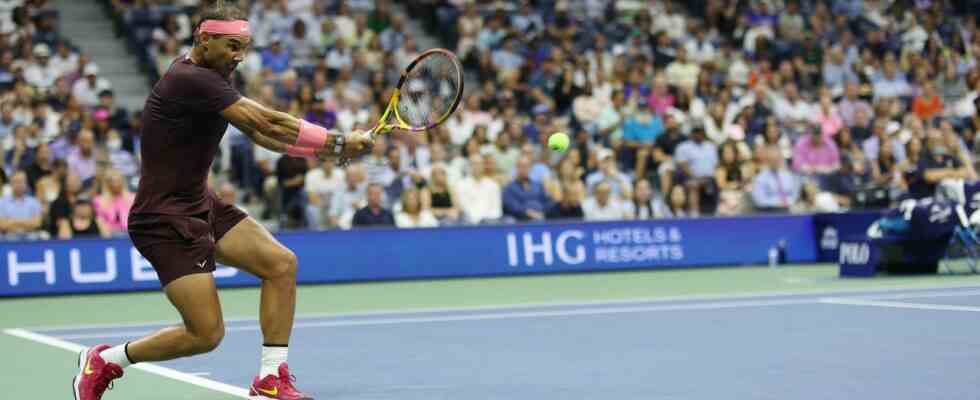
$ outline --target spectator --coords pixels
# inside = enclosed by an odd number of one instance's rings
[[[530,180],[531,158],[523,157],[517,160],[516,169],[516,178],[503,189],[503,208],[505,214],[519,221],[537,221],[545,219],[545,213],[550,207],[550,200],[541,184]]]
[[[51,58],[50,63],[57,71],[57,76],[63,76],[72,72],[72,71],[78,63],[78,54],[72,50],[67,41],[58,41],[56,52]]]
[[[303,192],[308,165],[306,159],[282,155],[276,163],[276,175],[280,198],[279,205],[281,211],[280,220],[284,227],[300,227],[305,226],[305,196]]]
[[[440,165],[432,166],[430,182],[428,188],[430,196],[430,203],[431,211],[441,225],[452,225],[460,222],[461,214],[458,201],[458,197],[451,185],[445,168]]]
[[[925,82],[923,85],[923,92],[914,98],[912,105],[912,111],[917,117],[924,121],[928,121],[935,117],[942,115],[944,105],[943,100],[937,95],[935,85],[931,82]]]
[[[439,222],[427,206],[423,204],[421,197],[428,194],[413,188],[409,188],[402,192],[401,197],[401,208],[394,216],[395,225],[400,228],[408,228],[437,227]]]
[[[693,90],[696,86],[701,69],[699,65],[688,60],[686,47],[679,47],[676,51],[676,59],[668,65],[665,71],[667,83],[682,90]]]
[[[626,214],[626,219],[656,219],[663,218],[667,215],[666,206],[662,197],[658,194],[655,195],[649,181],[641,179],[636,182],[632,200],[625,204]]]
[[[688,194],[684,187],[680,185],[675,185],[670,189],[667,203],[663,213],[663,218],[672,218],[695,217],[690,212],[691,207],[687,199]]]
[[[599,167],[595,172],[588,174],[585,181],[589,193],[594,192],[597,185],[601,182],[607,182],[612,190],[612,194],[618,198],[623,199],[631,197],[632,190],[630,178],[624,173],[619,171],[614,152],[609,149],[604,149],[600,148],[596,153],[596,157],[598,161]]]
[[[28,192],[28,183],[26,174],[22,172],[16,172],[11,177],[10,183],[11,193],[0,198],[0,231],[9,237],[31,237],[37,230],[41,228],[43,212],[40,202]]]
[[[494,167],[492,159],[485,159],[477,154],[470,154],[470,174],[459,181],[456,187],[456,191],[460,199],[460,207],[467,221],[474,224],[498,221],[502,216],[503,209],[502,204],[502,196],[500,184],[490,176]]]
[[[882,118],[880,118],[874,121],[871,137],[865,140],[862,144],[862,149],[866,157],[871,160],[877,160],[880,148],[884,145],[891,145],[893,149],[893,153],[896,159],[900,162],[906,158],[905,150],[900,138],[893,136],[898,130],[898,126],[894,125],[890,127],[888,121]]]
[[[763,167],[752,182],[752,197],[756,210],[760,212],[788,212],[791,205],[799,199],[800,187],[799,179],[785,167],[785,161],[776,147],[769,146],[763,149],[762,154]]]
[[[381,184],[375,183],[370,183],[367,188],[367,205],[356,212],[353,217],[352,226],[357,227],[380,226],[394,226],[395,222],[393,214],[388,210],[383,207],[383,202],[384,190]]]
[[[851,127],[860,124],[856,114],[861,110],[865,116],[873,116],[873,111],[869,103],[859,98],[859,84],[855,82],[846,83],[845,96],[840,101],[838,105],[838,111],[845,125]]]
[[[34,46],[33,51],[34,61],[29,63],[24,69],[23,73],[25,81],[44,92],[53,86],[55,80],[61,72],[58,66],[50,63],[50,58],[51,52],[49,46],[43,43],[39,43]]]
[[[93,63],[88,63],[83,69],[83,78],[76,81],[72,87],[72,94],[80,104],[85,107],[94,107],[99,104],[99,100],[98,96],[102,91],[111,89],[111,83],[106,79],[98,76],[99,70],[98,66]]]
[[[664,132],[664,125],[660,116],[655,114],[648,106],[645,98],[641,98],[634,113],[628,116],[625,121],[622,128],[624,146],[626,147],[625,156],[626,161],[634,159],[639,163],[638,157],[642,154],[648,154],[657,137]]]
[[[282,44],[282,38],[279,36],[275,36],[272,40],[270,46],[262,51],[261,54],[262,64],[263,68],[267,68],[277,75],[284,73],[290,66],[291,58],[289,52]]]
[[[629,218],[629,211],[624,202],[613,196],[612,186],[606,181],[600,181],[595,187],[592,196],[588,196],[582,204],[582,208],[585,220],[590,221],[621,220]]]
[[[844,126],[844,122],[839,113],[836,106],[832,103],[829,95],[821,95],[818,108],[814,117],[814,121],[818,126],[822,135],[828,138],[838,133]]]
[[[875,183],[873,179],[873,175],[867,167],[867,161],[860,157],[845,157],[841,170],[836,174],[827,178],[825,186],[827,191],[835,197],[836,203],[845,208],[851,208],[855,196],[858,192],[868,188]]]
[[[551,207],[547,210],[546,219],[551,220],[582,220],[584,217],[584,212],[582,206],[582,199],[584,192],[582,185],[570,184],[564,186],[560,189],[561,193],[559,201],[552,203]]]
[[[955,156],[957,150],[951,147],[938,129],[931,129],[927,138],[925,153],[916,165],[910,165],[905,173],[909,188],[909,196],[913,198],[921,198],[931,196],[935,193],[936,186],[945,180],[957,180],[968,179],[970,175],[969,169]],[[910,143],[910,150],[914,150],[915,145]]]
[[[352,223],[352,219],[355,211],[365,206],[367,201],[366,196],[366,191],[367,183],[362,165],[358,164],[347,166],[345,173],[345,183],[343,187],[335,192],[331,198],[329,211],[327,214],[327,227],[338,227],[344,229],[349,229]],[[319,221],[320,217],[315,219]]]
[[[304,181],[304,190],[307,197],[307,202],[306,219],[309,226],[313,228],[322,228],[324,220],[323,217],[327,214],[326,210],[328,210],[332,207],[331,202],[332,196],[337,192],[343,189],[345,183],[345,179],[343,170],[335,167],[335,162],[332,160],[324,160],[320,162],[319,168],[310,169],[306,174]]]
[[[713,182],[718,159],[718,152],[715,144],[707,140],[704,130],[696,127],[691,133],[690,139],[678,145],[676,149],[675,160],[677,164],[677,170],[674,177],[675,183],[685,185],[689,192],[688,201],[691,207],[691,213],[696,216],[701,212],[701,196],[706,193],[711,194],[715,189]]]
[[[718,213],[725,215],[734,215],[742,213],[744,209],[743,199],[751,182],[753,172],[751,164],[740,159],[736,142],[730,141],[722,144],[719,150],[719,162],[714,174],[715,184],[719,191],[719,206]]]
[[[66,239],[92,237],[101,237],[105,238],[109,237],[109,230],[104,224],[102,220],[96,218],[92,204],[86,201],[81,201],[74,204],[69,218],[59,220],[57,237],[60,239]]]
[[[873,84],[874,97],[876,100],[899,97],[908,97],[911,93],[911,88],[908,84],[904,73],[899,72],[898,67],[893,59],[885,58],[884,65],[881,73],[876,75],[872,78]]]
[[[93,132],[87,129],[83,129],[79,133],[75,144],[71,149],[68,155],[67,160],[69,170],[80,178],[85,185],[89,184],[91,179],[94,178],[96,170],[95,139]]]
[[[112,168],[120,172],[126,179],[138,176],[139,172],[139,166],[133,154],[123,148],[123,140],[118,131],[113,129],[108,131],[106,138],[106,152]]]
[[[128,225],[128,216],[135,197],[126,187],[122,174],[115,170],[109,170],[106,174],[106,181],[101,194],[93,199],[92,206],[99,221],[103,226],[107,234],[115,235],[126,234]]]
[[[810,128],[810,133],[799,138],[794,148],[793,159],[793,169],[804,175],[826,175],[835,172],[840,166],[840,156],[839,151],[835,143],[826,136],[824,136],[818,128]]]

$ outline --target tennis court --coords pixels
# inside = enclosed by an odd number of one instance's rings
[[[780,268],[738,268],[311,286],[302,287],[289,364],[303,389],[322,399],[677,399],[971,398],[980,382],[975,367],[980,355],[980,278],[973,275],[839,280],[834,267],[824,265]],[[66,398],[75,369],[73,349],[101,342],[116,343],[151,331],[176,318],[160,292],[0,300],[5,335],[0,335],[0,345],[17,363],[5,363],[1,375],[18,384],[4,388],[10,398]],[[106,399],[226,399],[242,397],[256,369],[261,337],[255,315],[259,293],[252,288],[222,291],[228,331],[219,351],[203,356],[129,369]]]

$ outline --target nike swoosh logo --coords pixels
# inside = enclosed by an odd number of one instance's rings
[[[200,261],[202,262],[195,264],[200,268],[205,268],[206,262],[207,261]]]
[[[94,373],[90,366],[90,361],[87,361],[84,371],[83,371],[85,375],[90,375]]]
[[[267,390],[259,388],[256,388],[256,390],[262,393],[266,394],[270,396],[277,396],[278,394],[278,389],[279,388],[275,387],[271,390]]]

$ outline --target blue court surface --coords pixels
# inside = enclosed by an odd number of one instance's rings
[[[545,306],[299,317],[293,335],[290,364],[300,387],[321,399],[859,399],[966,399],[980,397],[980,286],[942,289],[898,290],[630,301]],[[256,320],[228,321],[226,338],[218,351],[207,355],[159,364],[225,388],[226,393],[242,394],[256,372],[261,336]],[[78,344],[115,343],[147,333],[160,326],[133,325],[33,331]]]

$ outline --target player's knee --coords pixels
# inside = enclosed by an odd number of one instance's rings
[[[223,339],[225,334],[224,326],[219,326],[196,337],[195,349],[197,354],[210,352],[214,350],[219,346]]]
[[[284,249],[276,255],[273,265],[271,266],[272,278],[295,278],[297,269],[298,261],[297,257],[294,252],[288,249]]]

